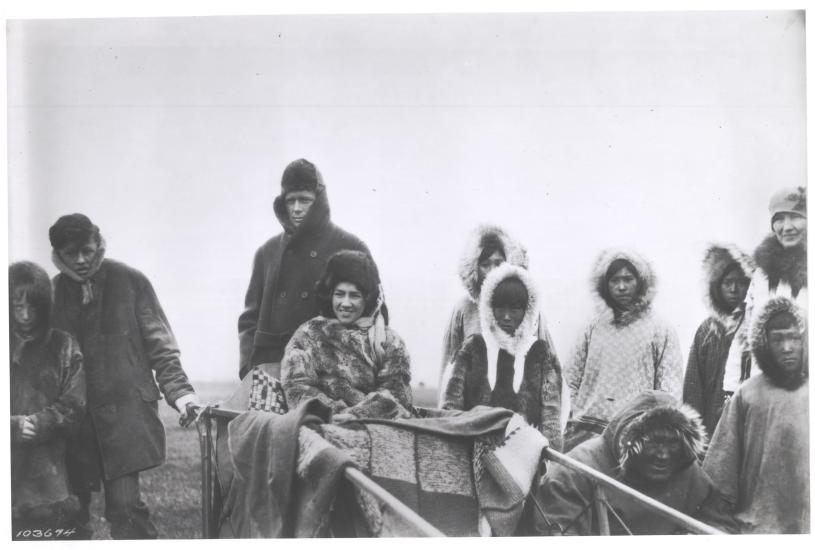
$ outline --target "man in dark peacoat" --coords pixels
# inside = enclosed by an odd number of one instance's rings
[[[303,158],[289,164],[284,171],[281,182],[282,192],[274,201],[274,213],[285,230],[261,246],[255,255],[252,274],[246,295],[244,312],[239,316],[240,356],[239,377],[243,378],[256,366],[261,365],[274,376],[279,378],[280,364],[287,342],[302,323],[320,314],[313,288],[322,275],[328,259],[333,253],[344,249],[357,250],[370,254],[364,242],[330,222],[329,206],[322,177],[315,165]]]
[[[104,258],[105,244],[96,226],[81,213],[60,217],[49,232],[53,252],[52,259],[61,272],[54,279],[53,326],[71,333],[78,341],[83,354],[86,374],[88,411],[78,436],[70,442],[67,458],[71,483],[83,506],[84,518],[87,522],[91,491],[98,490],[101,477],[105,491],[105,513],[113,538],[155,538],[157,533],[139,493],[139,472],[162,464],[165,457],[165,432],[157,411],[160,395],[156,380],[168,403],[187,416],[187,404],[199,402],[180,364],[178,345],[149,280],[140,272],[122,263]]]

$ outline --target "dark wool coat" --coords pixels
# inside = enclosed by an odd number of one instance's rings
[[[742,330],[743,318],[743,305],[734,316],[720,296],[719,285],[730,264],[737,263],[746,277],[750,277],[755,267],[750,256],[733,246],[724,246],[712,245],[706,252],[703,266],[705,273],[704,287],[705,291],[704,297],[711,314],[697,329],[689,354],[683,387],[683,401],[694,407],[701,415],[708,434],[713,434],[724,404],[723,382],[726,362],[731,345],[736,335],[744,335],[746,331]],[[734,328],[728,335],[727,324],[732,323]],[[747,345],[745,339],[738,346]]]
[[[13,333],[11,339],[10,386],[11,432],[11,491],[13,517],[42,518],[41,527],[57,525],[48,522],[65,516],[70,503],[65,459],[66,441],[69,434],[81,421],[85,408],[85,381],[82,366],[82,358],[77,342],[67,333],[56,330],[49,330],[32,340],[22,340]],[[33,416],[36,434],[32,441],[22,441],[22,427],[24,416]],[[73,502],[74,514],[78,509],[78,504]]]
[[[353,326],[347,327],[335,319],[316,317],[299,327],[287,345],[281,368],[281,378],[289,410],[293,409],[308,399],[317,398],[335,413],[349,414],[359,418],[403,418],[411,416],[412,404],[410,362],[406,347],[400,337],[387,326],[383,355],[374,361],[368,330]]]
[[[569,452],[568,456],[632,487],[638,491],[692,517],[723,527],[729,526],[728,517],[717,513],[721,500],[710,480],[703,471],[696,457],[701,453],[706,437],[700,418],[690,407],[681,406],[675,398],[662,391],[648,390],[638,396],[619,411],[611,421],[601,436],[586,441]],[[594,505],[596,484],[584,475],[559,464],[551,464],[537,491],[546,520],[538,516],[536,530],[541,534],[599,535],[599,527]],[[656,484],[637,481],[627,473],[624,465],[633,443],[650,429],[675,429],[682,433],[690,462],[665,483]],[[664,535],[678,532],[675,524],[613,491],[605,491],[605,499],[634,535]],[[627,533],[614,515],[609,512],[608,517],[611,535],[622,535]]]
[[[88,414],[78,437],[71,442],[68,458],[72,482],[77,492],[98,486],[99,473],[110,479],[160,465],[165,459],[165,432],[157,411],[160,395],[156,380],[169,404],[194,391],[180,364],[179,350],[172,331],[150,282],[142,273],[122,263],[105,259],[96,273],[91,277],[94,299],[83,307],[80,284],[61,274],[54,278],[55,294],[53,316],[53,325],[70,333],[78,340],[82,350],[87,383]],[[98,442],[102,465],[99,471],[94,440]]]
[[[259,248],[255,255],[251,277],[245,300],[245,311],[239,316],[240,356],[239,374],[242,379],[255,365],[271,362],[278,362],[282,359],[285,347],[295,330],[303,323],[319,314],[319,307],[314,293],[315,285],[323,273],[328,258],[337,251],[345,249],[361,251],[370,254],[367,246],[359,239],[330,222],[330,211],[325,189],[317,191],[317,197],[302,225],[295,229],[289,220],[283,195],[277,197],[274,203],[274,211],[285,232],[272,238]]]
[[[497,355],[490,359],[485,338],[480,334],[470,335],[458,351],[443,375],[441,390],[441,409],[469,410],[478,405],[486,405],[503,407],[517,412],[531,425],[541,431],[555,449],[562,449],[561,414],[562,380],[561,368],[557,356],[546,341],[538,338],[537,324],[543,320],[539,315],[537,292],[527,271],[506,262],[491,272],[484,283],[479,308],[482,326],[496,345]],[[524,318],[512,337],[498,327],[490,304],[494,290],[504,279],[516,276],[526,286],[529,298]],[[522,376],[516,392],[512,382],[516,375]],[[491,370],[496,373],[492,385],[487,372]],[[522,366],[524,373],[516,373],[514,368]],[[495,361],[494,368],[490,369],[489,361]],[[520,361],[516,362],[516,356],[520,356]]]

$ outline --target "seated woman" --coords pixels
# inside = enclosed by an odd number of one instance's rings
[[[332,409],[335,420],[355,418],[406,418],[411,416],[410,361],[403,341],[387,324],[387,314],[376,264],[363,252],[344,250],[334,254],[329,260],[324,273],[317,285],[317,295],[322,315],[308,321],[299,327],[286,347],[281,367],[282,383],[289,409],[293,409],[302,401],[316,397]]]
[[[559,450],[562,446],[561,419],[561,368],[555,353],[545,340],[538,338],[538,322],[539,316],[537,292],[528,272],[520,267],[505,263],[491,271],[484,281],[480,294],[479,311],[483,334],[473,334],[466,339],[445,371],[442,381],[441,408],[467,410],[477,405],[485,405],[502,407],[515,411],[545,435],[552,447]]]

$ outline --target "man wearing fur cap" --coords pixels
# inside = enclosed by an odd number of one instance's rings
[[[656,293],[656,276],[649,262],[636,252],[624,250],[608,250],[601,253],[594,266],[591,281],[600,312],[587,326],[567,368],[566,374],[572,398],[572,409],[564,440],[564,449],[568,451],[581,442],[601,433],[610,419],[622,404],[647,389],[657,389],[667,391],[678,398],[681,394],[683,368],[677,335],[674,329],[652,311],[652,302]]]
[[[705,273],[704,296],[711,315],[698,327],[691,347],[684,379],[683,400],[692,406],[701,414],[708,433],[712,434],[720,417],[726,394],[724,388],[725,365],[730,347],[735,340],[735,347],[740,348],[746,345],[746,331],[744,327],[744,300],[755,265],[749,255],[733,245],[720,245],[712,244],[705,252],[703,267]]]
[[[479,309],[482,333],[468,336],[443,375],[441,389],[441,408],[448,409],[469,410],[478,405],[500,406],[515,411],[545,436],[556,450],[562,449],[561,416],[561,399],[562,377],[558,358],[547,342],[538,337],[538,328],[543,319],[539,312],[539,296],[531,276],[525,269],[505,262],[488,274],[481,288]]]
[[[720,497],[698,461],[705,448],[706,434],[700,417],[693,408],[679,403],[674,397],[662,391],[648,390],[635,397],[616,413],[600,437],[587,440],[569,452],[568,456],[626,484],[638,491],[692,517],[727,528],[728,516],[716,513],[721,506]],[[582,473],[558,464],[552,464],[541,481],[536,493],[544,512],[536,518],[536,529],[540,534],[557,535],[600,535],[598,519],[595,513],[596,483]],[[626,497],[612,491],[605,491],[605,500],[609,508],[608,517],[610,534],[663,535],[677,533],[677,525]]]
[[[791,299],[805,317],[808,306],[807,273],[807,223],[806,188],[800,187],[780,190],[772,196],[769,203],[770,225],[772,233],[763,240],[754,253],[754,259],[757,266],[745,299],[745,330],[750,333],[755,312],[760,310],[769,299],[775,296],[783,296]],[[749,358],[749,350],[744,338],[741,346],[731,346],[725,369],[725,391],[734,392],[740,382],[750,376],[749,370],[742,373],[742,367]]]
[[[292,162],[285,168],[281,181],[281,192],[274,202],[274,212],[284,231],[263,244],[255,254],[252,273],[245,299],[245,311],[239,316],[240,355],[239,374],[242,379],[255,367],[260,365],[275,378],[280,377],[280,363],[286,345],[298,326],[320,313],[313,287],[322,274],[329,256],[342,249],[358,250],[369,254],[367,247],[361,240],[331,223],[329,205],[322,177],[315,165],[303,158]]]
[[[795,304],[787,297],[775,297],[770,299],[758,313],[751,329],[750,345],[755,362],[762,372],[741,384],[725,407],[704,462],[704,467],[733,511],[742,533],[810,533],[809,430],[809,400],[806,322]]]
[[[88,410],[77,437],[70,442],[67,458],[71,483],[83,507],[83,521],[88,522],[91,492],[98,490],[101,477],[105,492],[105,516],[109,523],[112,537],[126,539],[156,538],[158,533],[140,496],[139,472],[162,464],[165,457],[165,432],[158,414],[159,387],[169,404],[180,412],[183,423],[192,412],[187,406],[199,402],[180,362],[180,353],[171,328],[150,282],[144,274],[122,263],[105,258],[105,244],[98,227],[82,214],[72,214],[60,217],[49,231],[53,261],[60,272],[54,279],[53,325],[76,337],[83,355],[87,384]]]

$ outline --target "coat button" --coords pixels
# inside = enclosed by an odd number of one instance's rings
[[[316,258],[317,256],[317,252],[312,250],[310,253],[310,257],[312,258]]]
[[[302,291],[300,295],[302,299],[306,299],[308,296],[308,292],[306,291]]]
[[[286,291],[282,291],[280,294],[281,299],[286,297]]]

